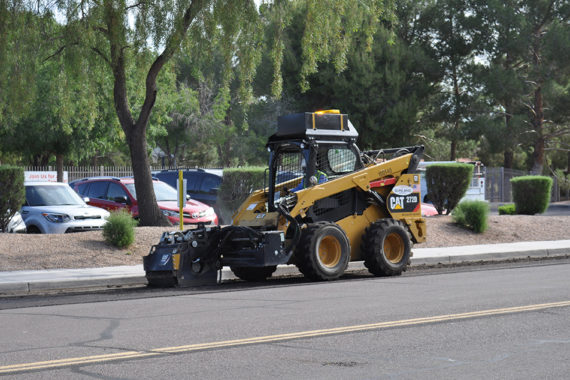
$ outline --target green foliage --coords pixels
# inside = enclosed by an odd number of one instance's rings
[[[498,207],[498,211],[499,215],[515,215],[516,213],[516,209],[515,204],[508,204],[506,205],[502,205]]]
[[[469,186],[473,173],[473,165],[456,163],[450,163],[448,164],[433,164],[426,167],[426,179],[429,192],[429,200],[433,203],[439,214],[442,214],[445,208],[448,214],[453,210],[461,199],[465,194]]]
[[[482,233],[487,229],[488,225],[487,218],[488,220],[489,207],[488,203],[484,201],[463,201],[457,205],[457,206],[453,211],[452,215],[454,222],[472,230],[478,233]]]
[[[532,215],[546,211],[550,202],[552,184],[553,182],[550,177],[542,176],[523,176],[513,178],[510,180],[512,187],[512,194],[516,209],[517,214],[525,214]]]
[[[253,191],[263,188],[265,177],[265,167],[245,167],[243,168],[232,168],[224,169],[223,176],[223,181],[218,194],[218,201],[222,210],[222,218],[225,220],[230,220],[232,215],[249,195]]]
[[[429,84],[441,78],[436,61],[427,55],[419,40],[414,39],[406,41],[406,25],[376,27],[372,40],[367,39],[365,30],[355,30],[346,55],[347,70],[339,72],[333,61],[319,64],[319,71],[307,77],[308,90],[299,85],[298,79],[303,69],[298,58],[302,52],[301,39],[304,32],[303,14],[300,10],[300,15],[295,14],[291,26],[287,29],[286,48],[283,69],[284,92],[287,97],[294,100],[295,111],[313,111],[319,109],[336,108],[349,115],[350,119],[359,131],[359,146],[363,149],[376,149],[384,147],[408,146],[418,133],[422,111],[429,103],[430,98],[436,93],[437,88]],[[407,11],[402,17],[412,16]],[[395,33],[393,29],[402,27]],[[269,78],[265,78],[265,83],[269,82]]]
[[[24,203],[25,199],[24,176],[24,172],[23,168],[6,165],[0,165],[0,231],[5,231],[10,220],[21,207]]]
[[[103,228],[103,236],[107,243],[111,244],[119,248],[126,248],[134,242],[135,234],[134,228],[138,223],[132,218],[131,214],[125,211],[120,211],[118,212],[112,212]]]

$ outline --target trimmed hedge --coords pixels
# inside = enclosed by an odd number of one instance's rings
[[[21,208],[25,201],[24,172],[23,168],[7,165],[0,165],[0,231],[6,231],[8,224],[11,219]]]
[[[452,217],[455,223],[457,223],[478,233],[482,233],[488,228],[488,221],[489,206],[487,202],[483,201],[463,201],[457,205],[457,207],[453,210]]]
[[[516,213],[516,208],[514,204],[506,204],[508,205],[503,205],[498,207],[498,211],[499,215],[515,215]]]
[[[228,168],[223,170],[223,180],[218,195],[218,202],[223,220],[229,222],[233,214],[245,200],[253,190],[263,189],[265,173],[266,167],[244,167],[242,168]]]
[[[452,163],[434,164],[426,167],[426,179],[429,192],[429,199],[437,210],[440,215],[442,214],[445,208],[448,215],[457,205],[468,189],[473,173],[474,166],[470,164]]]
[[[131,214],[123,210],[121,211],[112,212],[103,228],[103,236],[108,243],[120,248],[126,248],[134,242],[135,235],[134,228],[138,222],[132,218]]]
[[[523,214],[532,215],[546,211],[550,202],[551,191],[553,182],[550,177],[542,176],[520,176],[511,179],[513,201],[514,201],[517,214]]]

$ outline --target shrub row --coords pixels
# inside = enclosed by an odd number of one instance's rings
[[[468,189],[473,173],[473,165],[457,163],[448,163],[444,164],[435,164],[431,165],[426,168],[426,179],[429,190],[429,198],[440,215],[445,208],[447,214],[449,214],[457,205]]]
[[[6,231],[9,222],[16,212],[21,208],[25,201],[24,174],[23,168],[7,165],[0,165],[0,231]]]
[[[513,201],[514,201],[517,214],[524,214],[533,215],[537,213],[543,213],[547,209],[550,202],[550,197],[553,180],[549,177],[543,176],[522,176],[511,179]]]
[[[516,213],[516,208],[514,204],[506,204],[508,205],[503,205],[498,207],[498,211],[499,215],[515,215]]]
[[[129,212],[123,210],[121,211],[112,212],[103,228],[103,236],[108,243],[120,248],[126,248],[134,242],[135,235],[134,228],[138,222],[134,220]]]
[[[454,210],[453,209],[452,217],[455,223],[457,223],[478,233],[482,233],[488,228],[488,220],[489,206],[487,202],[483,201],[467,201],[460,202]]]

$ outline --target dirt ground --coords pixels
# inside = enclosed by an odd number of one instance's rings
[[[157,244],[163,231],[174,231],[175,227],[166,228],[160,227],[137,227],[135,244],[126,249],[118,249],[104,242],[101,231],[97,231],[58,235],[0,234],[0,271],[79,268],[142,264],[142,256],[147,255],[152,245]],[[418,248],[441,247],[526,241],[561,240],[569,239],[570,216],[527,216],[523,215],[509,216],[489,215],[489,229],[481,235],[462,228],[453,223],[450,216],[439,216],[427,218],[427,242],[414,246]]]

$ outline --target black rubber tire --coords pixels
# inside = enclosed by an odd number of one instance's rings
[[[259,282],[266,281],[276,270],[277,266],[269,266],[267,267],[230,267],[235,276],[243,280],[253,282]]]
[[[368,268],[369,272],[377,276],[392,276],[399,275],[406,270],[410,261],[412,244],[411,241],[411,236],[406,226],[400,221],[388,218],[377,221],[369,226],[364,234],[361,249],[364,259],[364,265]]]
[[[314,281],[325,280],[332,280],[336,279],[342,275],[346,269],[350,260],[350,243],[345,233],[337,224],[330,222],[317,222],[319,223],[310,224],[303,230],[300,241],[295,252],[295,259],[297,267],[304,276]]]
[[[36,226],[33,225],[28,227],[27,226],[26,233],[31,234],[41,234],[41,233],[40,229]]]

